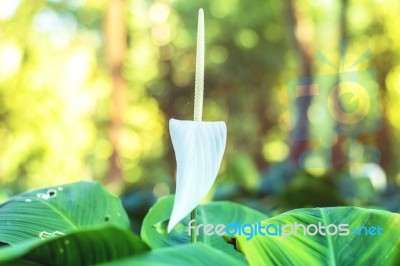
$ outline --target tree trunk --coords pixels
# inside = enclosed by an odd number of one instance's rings
[[[289,37],[294,49],[297,53],[300,67],[299,75],[303,77],[311,77],[312,73],[311,47],[310,24],[305,19],[305,17],[295,6],[296,1],[290,0],[283,1],[284,13],[287,19],[289,28]],[[296,122],[295,130],[299,131],[304,136],[308,136],[308,127],[309,125],[307,117],[307,112],[311,103],[311,97],[303,97],[302,101],[297,101],[297,110],[298,118]],[[297,164],[300,155],[308,149],[308,142],[307,138],[304,140],[293,140],[291,146],[290,159],[293,163]],[[303,93],[311,93],[312,86],[303,86]]]
[[[111,115],[109,123],[109,136],[112,147],[112,154],[109,160],[109,169],[105,181],[108,183],[112,182],[117,183],[122,182],[121,177],[121,168],[119,164],[119,138],[122,126],[122,117],[124,105],[126,82],[122,74],[123,64],[127,48],[127,33],[124,6],[124,0],[109,0],[108,7],[105,13],[104,29],[105,41],[105,56],[112,80],[111,104],[110,109]]]
[[[337,136],[337,143],[333,144],[332,151],[332,166],[336,169],[341,169],[346,163],[348,158],[343,151],[343,144],[346,140],[346,136]],[[342,43],[341,49],[346,49],[347,44],[348,40],[347,20],[348,0],[341,0],[340,21],[340,40]],[[340,98],[339,91],[335,89],[335,95],[334,93],[335,101],[339,102]],[[339,61],[345,60],[345,50],[341,53],[341,57]],[[336,122],[335,127],[337,133],[340,125]],[[347,137],[347,145],[349,145],[349,137]],[[338,76],[338,84],[340,84],[340,80]],[[339,68],[343,66],[340,65]],[[340,69],[337,70],[340,72]],[[349,149],[345,149],[346,151]]]

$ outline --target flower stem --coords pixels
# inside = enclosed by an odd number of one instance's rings
[[[204,90],[204,57],[205,53],[204,44],[204,16],[203,9],[199,9],[198,20],[197,40],[196,63],[195,88],[194,114],[194,121],[202,121],[203,98]],[[194,225],[191,229],[191,243],[196,243],[197,241],[196,229],[197,225],[197,210],[195,207],[191,213],[191,220],[194,220],[193,225]]]
[[[189,220],[194,220],[193,225],[193,227],[191,229],[191,243],[195,243],[197,242],[196,227],[197,229],[197,209],[195,208],[191,213],[191,219]]]

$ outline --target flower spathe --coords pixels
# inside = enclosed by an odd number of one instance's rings
[[[225,122],[220,121],[216,122],[212,122],[192,121],[171,119],[169,122],[170,133],[177,163],[176,192],[172,213],[168,225],[168,232],[194,209],[199,205],[201,201],[210,190],[217,176],[222,159],[226,144],[227,131]]]

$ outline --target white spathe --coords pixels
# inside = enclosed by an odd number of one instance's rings
[[[172,230],[175,225],[188,215],[195,208],[199,205],[201,201],[210,190],[217,176],[222,159],[226,144],[227,132],[225,121],[212,122],[192,121],[170,119],[169,124],[170,133],[177,163],[176,191],[174,204],[168,227],[168,233]]]

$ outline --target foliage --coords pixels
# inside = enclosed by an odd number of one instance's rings
[[[174,196],[169,196],[161,199],[150,209],[143,222],[141,233],[143,239],[150,247],[155,248],[172,246],[184,244],[190,242],[187,225],[190,219],[187,217],[183,220],[168,234],[166,232],[166,222],[169,218],[172,211]],[[198,214],[196,222],[205,224],[209,223],[214,224],[226,224],[231,221],[235,221],[243,223],[255,223],[266,218],[266,216],[256,211],[234,203],[226,202],[214,202],[207,204],[197,207]],[[218,235],[208,236],[204,235],[200,235],[199,240],[238,258],[243,256],[234,250],[232,246],[228,244]]]
[[[0,265],[10,265],[91,265],[126,257],[135,254],[139,254],[149,250],[146,244],[141,241],[140,238],[126,230],[111,226],[95,227],[88,229],[83,229],[60,236],[58,236],[44,240],[32,240],[16,244],[10,247],[5,247],[0,250]]]
[[[42,232],[44,237],[55,232],[62,234],[90,227],[108,224],[123,229],[129,229],[129,220],[118,198],[109,194],[99,183],[75,183],[75,184],[35,190],[24,193],[14,197],[0,206],[0,222],[3,226],[0,229],[0,241],[12,245],[29,239],[41,237]]]
[[[397,228],[400,224],[400,215],[384,211],[364,209],[353,207],[334,207],[330,208],[300,209],[291,211],[263,221],[262,225],[275,224],[294,224],[300,221],[305,225],[321,223],[323,225],[336,224],[350,224],[350,236],[335,235],[331,236],[325,231],[325,237],[318,233],[314,236],[304,236],[301,228],[295,236],[289,236],[284,239],[280,236],[268,237],[259,235],[248,241],[243,236],[238,238],[240,249],[245,255],[251,265],[273,265],[277,264],[292,265],[392,265],[399,264],[400,234]],[[363,227],[377,226],[384,228],[384,232],[382,236],[367,235],[366,231],[353,231],[351,227],[359,228]],[[314,233],[315,229],[309,230]]]
[[[371,262],[375,265],[397,265],[400,261],[400,237],[397,229],[400,224],[400,215],[384,211],[351,207],[316,208],[312,209],[298,209],[268,218],[263,214],[241,205],[229,202],[212,202],[198,207],[198,223],[209,224],[228,224],[233,222],[252,225],[277,223],[292,224],[299,222],[305,225],[321,223],[325,225],[330,224],[348,223],[351,227],[370,226],[381,226],[385,232],[381,236],[367,236],[352,234],[344,237],[336,236],[304,236],[301,231],[296,235],[290,235],[284,239],[280,236],[264,236],[258,235],[248,240],[248,236],[242,235],[207,236],[200,230],[199,243],[190,244],[187,228],[189,217],[179,223],[170,234],[165,233],[171,213],[174,197],[170,196],[160,199],[150,210],[143,223],[141,235],[142,239],[128,230],[127,216],[118,200],[97,183],[75,183],[61,186],[56,196],[49,196],[56,188],[52,187],[28,192],[15,196],[1,206],[0,236],[5,245],[0,248],[0,265],[89,265],[105,263],[101,265],[207,265],[214,264],[241,265],[298,264],[311,265],[364,265]],[[122,215],[108,215],[117,211]]]

